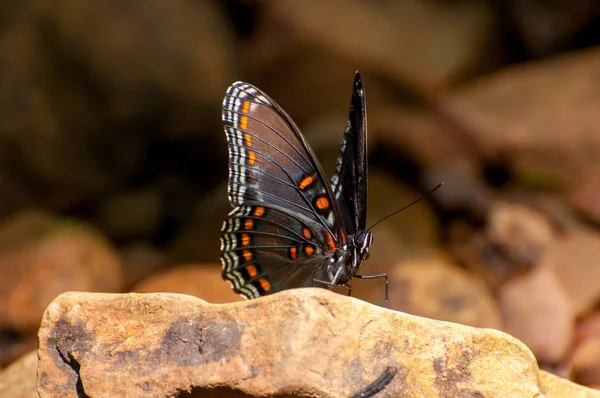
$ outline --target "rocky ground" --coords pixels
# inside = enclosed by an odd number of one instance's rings
[[[301,319],[321,325],[305,333],[331,332],[331,342],[346,338],[331,319],[312,318],[314,292],[277,295],[260,304],[249,302],[214,307],[184,296],[62,296],[53,303],[61,318],[44,311],[61,293],[71,291],[109,293],[185,293],[215,304],[242,300],[220,279],[219,240],[220,223],[231,208],[226,198],[227,150],[220,109],[225,89],[235,80],[246,80],[267,92],[295,119],[327,170],[332,171],[346,119],[354,70],[360,70],[366,89],[369,132],[369,225],[444,182],[443,188],[376,228],[370,258],[363,266],[363,274],[389,273],[391,305],[395,311],[463,325],[434,322],[377,309],[343,297],[321,296],[332,311],[359,330],[372,318],[377,328],[401,336],[411,324],[409,346],[393,358],[404,364],[386,393],[413,396],[433,388],[442,396],[455,396],[457,385],[492,397],[497,382],[523,386],[522,396],[597,396],[593,391],[565,381],[600,389],[600,111],[600,8],[592,0],[547,2],[441,1],[368,2],[359,0],[251,2],[246,0],[161,2],[29,0],[0,4],[0,344],[0,396],[35,396],[35,350],[40,332],[40,365],[50,366],[49,352],[62,352],[63,377],[79,360],[86,392],[103,388],[88,373],[108,363],[99,342],[133,335],[131,354],[147,372],[179,372],[172,385],[147,385],[158,397],[191,387],[222,386],[254,394],[279,392],[346,396],[375,378],[387,364],[366,361],[376,350],[363,354],[360,371],[342,367],[357,357],[337,357],[318,348],[340,373],[339,378],[315,370],[305,385],[292,372],[309,372],[293,349],[284,362],[250,363],[243,358],[211,379],[190,364],[179,367],[157,361],[157,346],[147,346],[156,362],[143,362],[138,344],[153,343],[177,323],[187,333],[180,310],[231,317],[231,328],[248,327],[238,335],[280,351],[286,342],[264,337],[265,317],[282,317],[278,310],[289,304],[297,327]],[[355,297],[382,307],[382,281],[353,281]],[[248,377],[244,369],[265,369],[278,364],[290,370],[277,380],[259,377],[243,388],[233,382]],[[85,348],[41,339],[63,326],[79,341],[82,322],[87,324]],[[152,320],[136,310],[142,305],[166,311],[149,330],[139,326]],[[113,381],[128,375],[123,362],[106,374]],[[524,371],[518,380],[504,366],[512,359]],[[469,340],[469,365],[460,364],[465,351],[460,339]],[[380,331],[376,337],[400,346],[398,341]],[[469,367],[470,380],[458,378],[464,366]],[[349,305],[361,309],[351,323]],[[105,318],[92,318],[86,311],[103,313]],[[473,372],[489,366],[487,376]],[[432,372],[415,373],[415,365]],[[222,340],[207,350],[228,345]],[[146,329],[145,341],[135,334]],[[90,325],[111,325],[111,330]]]

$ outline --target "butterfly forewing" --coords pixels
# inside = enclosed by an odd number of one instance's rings
[[[352,234],[365,229],[366,223],[367,178],[366,113],[366,107],[363,87],[361,78],[358,71],[355,76],[349,116],[334,174],[331,180],[331,187],[335,198],[338,202],[346,225],[348,234]]]
[[[272,100],[265,94],[254,86],[241,82],[236,82],[228,90],[223,103],[223,121],[230,124],[225,126],[229,149],[229,199],[232,205],[239,206],[249,201],[253,201],[280,206],[307,217],[319,220],[335,238],[345,229],[336,215],[338,205],[333,201],[331,192],[324,179],[323,173],[312,151],[289,116]]]
[[[246,83],[236,82],[228,90],[223,103],[223,118],[229,146],[229,198],[232,205],[237,207],[230,213],[223,226],[221,240],[221,258],[223,265],[223,277],[231,283],[235,291],[248,298],[254,298],[288,288],[312,285],[314,279],[324,280],[331,255],[336,251],[338,239],[345,243],[345,227],[339,213],[338,203],[334,200],[322,170],[314,154],[289,116],[272,100],[258,89]]]

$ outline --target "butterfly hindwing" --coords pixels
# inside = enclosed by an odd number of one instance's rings
[[[292,287],[312,286],[314,279],[324,278],[327,268],[322,266],[327,261],[324,251],[334,244],[331,235],[318,223],[301,215],[275,205],[267,205],[256,202],[249,202],[244,205],[237,207],[229,214],[222,227],[221,242],[221,258],[223,265],[222,277],[229,282],[235,291],[247,298],[254,298]]]
[[[335,216],[339,211],[318,161],[291,118],[271,99],[256,87],[242,82],[236,82],[228,90],[224,99],[222,115],[229,147],[229,200],[233,206],[239,206],[249,201],[253,201],[284,207],[305,217],[317,220],[337,239],[339,235],[344,234],[343,220]]]
[[[349,117],[342,141],[340,152],[336,165],[335,172],[331,180],[331,188],[334,196],[338,203],[347,228],[347,233],[351,234],[364,230],[366,225],[367,175],[366,114],[366,106],[361,76],[357,71],[354,82]]]

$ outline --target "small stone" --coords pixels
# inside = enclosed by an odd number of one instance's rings
[[[539,375],[540,390],[544,395],[545,398],[576,398],[595,398],[600,397],[600,391],[585,387],[555,375],[551,373],[540,370]]]
[[[588,50],[572,53],[533,63],[516,65],[484,77],[450,93],[440,101],[439,107],[463,126],[468,138],[483,156],[490,160],[507,157],[510,163],[513,181],[523,186],[552,188],[558,191],[575,189],[588,176],[597,176],[599,172],[598,155],[600,148],[600,136],[594,133],[600,125],[600,91],[595,89],[599,83],[600,49],[593,48]]]
[[[573,353],[572,359],[575,378],[578,382],[587,385],[600,385],[600,334],[589,337],[578,343]]]
[[[115,292],[121,288],[121,263],[117,253],[103,237],[89,227],[74,221],[64,220],[48,215],[44,216],[37,212],[24,212],[16,215],[0,227],[0,329],[7,329],[24,333],[34,333],[38,328],[43,311],[54,298],[61,293],[69,290]]]
[[[600,298],[600,254],[600,235],[594,231],[580,228],[569,232],[562,238],[549,247],[540,261],[539,266],[552,268],[556,274],[566,294],[567,302],[571,305],[571,310],[576,316],[591,310]]]
[[[571,193],[569,198],[572,204],[588,217],[595,222],[600,224],[600,183],[597,177],[597,173],[591,173],[587,178],[583,178],[581,182]]]
[[[511,260],[534,266],[545,251],[555,240],[553,227],[550,221],[543,213],[525,205],[505,202],[495,202],[491,208],[488,215],[487,236],[492,243],[502,247]]]
[[[23,356],[6,368],[0,371],[0,396],[14,398],[35,398],[39,397],[37,392],[36,377],[38,359],[37,354],[37,350],[33,350]]]
[[[420,316],[478,327],[492,328],[502,330],[500,311],[492,294],[483,281],[471,275],[450,261],[438,256],[430,256],[402,262],[396,265],[391,276],[390,301],[393,309]]]
[[[501,287],[499,293],[499,300],[503,315],[504,323],[503,330],[521,340],[531,348],[538,360],[554,363],[561,361],[566,356],[573,337],[575,316],[571,310],[566,296],[558,277],[551,268],[544,267],[538,267],[523,277],[513,279]]]

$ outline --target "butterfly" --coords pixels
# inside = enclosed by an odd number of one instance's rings
[[[351,295],[350,278],[385,278],[386,285],[385,302],[389,307],[387,274],[366,276],[357,274],[362,262],[368,259],[373,238],[372,233],[366,229],[367,181],[367,141],[365,96],[361,76],[356,72],[352,92],[349,117],[343,136],[341,147],[334,174],[329,182],[315,154],[295,123],[279,105],[258,88],[243,82],[236,82],[228,88],[223,103],[222,114],[229,152],[228,198],[234,208],[224,221],[221,232],[221,249],[222,277],[231,284],[234,291],[248,299],[255,298],[291,288],[317,286],[331,289],[336,286],[345,286]]]

